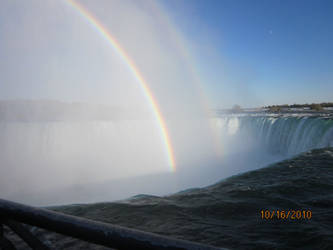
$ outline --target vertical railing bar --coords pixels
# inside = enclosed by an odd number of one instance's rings
[[[51,249],[44,244],[33,234],[26,228],[22,225],[19,223],[9,220],[3,220],[3,223],[9,227],[12,230],[28,244],[32,249],[37,250],[49,250]]]
[[[4,230],[3,225],[0,221],[0,249],[5,250],[16,250],[16,249],[12,242],[9,240],[4,236]]]

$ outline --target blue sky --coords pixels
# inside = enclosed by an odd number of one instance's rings
[[[183,0],[167,0],[162,2],[177,25],[193,44],[193,53],[202,52],[196,56],[197,69],[215,106],[223,106],[227,97],[229,104],[232,100],[245,106],[253,106],[280,103],[301,103],[310,102],[333,101],[333,1],[295,0],[291,1],[283,0],[236,0],[223,0],[211,1],[195,0],[191,1]]]
[[[157,2],[163,7],[164,12],[182,38],[183,44],[190,53],[191,57],[187,63],[193,68],[200,80],[202,89],[212,108],[223,108],[238,104],[244,107],[252,107],[275,104],[333,101],[333,1],[313,0],[216,0],[161,0]],[[66,101],[79,101],[98,102],[137,107],[142,106],[142,95],[137,84],[121,61],[119,57],[88,23],[63,1],[15,1],[7,0],[2,2],[0,13],[0,99],[22,98],[33,99],[58,99]],[[97,1],[82,0],[81,2],[114,35],[140,68],[157,100],[164,109],[176,110],[182,107],[187,110],[194,105],[198,96],[193,89],[191,74],[183,65],[184,59],[178,52],[174,37],[158,19],[158,14],[149,5],[149,1]]]

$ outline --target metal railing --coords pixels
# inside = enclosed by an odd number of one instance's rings
[[[46,209],[33,207],[6,200],[0,199],[0,248],[7,250],[16,249],[14,245],[6,236],[3,229],[3,224],[11,229],[33,249],[51,249],[26,228],[21,223],[27,224],[65,235],[69,236],[89,242],[108,247],[118,249],[194,249],[222,249],[211,246],[164,236],[128,228],[106,223],[100,222],[52,211]]]

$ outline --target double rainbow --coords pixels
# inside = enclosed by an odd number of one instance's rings
[[[169,166],[172,171],[175,171],[175,162],[172,148],[166,125],[158,105],[147,83],[140,72],[138,68],[130,57],[117,41],[96,17],[95,17],[85,8],[77,2],[73,0],[66,1],[76,10],[78,11],[80,15],[90,23],[96,30],[113,48],[119,55],[126,64],[134,76],[141,86],[145,96],[150,104],[152,111],[157,122],[159,127],[161,136],[163,141],[168,161]]]

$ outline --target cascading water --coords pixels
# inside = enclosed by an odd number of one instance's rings
[[[333,119],[325,117],[293,116],[283,116],[279,117],[267,116],[239,116],[229,115],[231,116],[226,116],[215,118],[215,123],[220,135],[221,140],[228,143],[234,144],[238,142],[237,146],[240,147],[239,144],[248,143],[252,148],[256,147],[271,154],[278,154],[288,157],[308,150],[330,146],[333,146]]]
[[[145,193],[161,195],[189,188],[206,186],[229,176],[264,167],[272,163],[311,149],[329,146],[333,146],[333,119],[325,117],[294,116],[246,115],[228,115],[211,117],[214,126],[208,127],[205,119],[194,119],[189,121],[177,120],[169,121],[172,141],[177,161],[176,171],[171,172],[164,160],[165,156],[155,124],[153,120],[96,119],[101,116],[77,115],[77,119],[68,119],[65,112],[60,110],[54,120],[46,119],[48,112],[42,114],[30,113],[20,107],[21,113],[12,111],[2,115],[0,122],[0,174],[1,178],[0,187],[2,197],[31,204],[38,205],[123,199],[139,193]],[[31,117],[30,121],[25,117]]]

